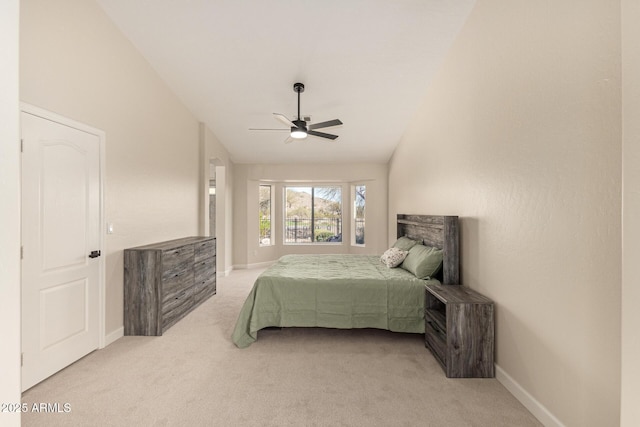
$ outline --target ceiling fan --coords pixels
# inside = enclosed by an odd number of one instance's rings
[[[293,120],[289,120],[285,115],[278,113],[273,113],[274,117],[286,125],[291,129],[261,129],[251,128],[248,130],[269,130],[290,131],[290,136],[283,142],[289,143],[296,139],[304,139],[309,135],[334,140],[339,137],[336,135],[316,131],[315,129],[325,128],[344,124],[338,119],[336,119],[314,124],[309,124],[300,116],[300,95],[304,90],[304,84],[300,83],[296,83],[293,85],[293,89],[298,95],[298,110],[297,119]]]

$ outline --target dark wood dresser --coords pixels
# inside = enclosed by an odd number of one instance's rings
[[[124,250],[124,335],[160,335],[200,304],[216,293],[216,242],[214,237],[188,237]]]
[[[458,378],[479,378],[494,377],[494,306],[491,300],[466,286],[458,285],[441,285],[426,285],[425,300],[425,344],[443,368],[447,377]]]

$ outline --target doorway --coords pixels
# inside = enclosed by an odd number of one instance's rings
[[[215,172],[215,168],[212,168],[212,176],[209,182],[209,236],[216,237],[216,187]]]

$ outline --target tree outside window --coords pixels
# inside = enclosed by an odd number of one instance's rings
[[[366,185],[356,185],[352,187],[353,191],[353,227],[352,225],[353,233],[353,244],[358,245],[365,245],[365,209],[366,189]]]

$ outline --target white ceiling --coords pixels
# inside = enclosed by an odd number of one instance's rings
[[[198,119],[206,124],[225,146],[235,163],[264,163],[387,162],[415,111],[424,98],[428,84],[476,1],[474,0],[97,0],[100,5]],[[301,94],[301,115],[310,115],[313,123],[339,118],[344,125],[318,130],[339,135],[335,141],[312,137],[284,145],[288,132],[247,130],[251,128],[285,128],[271,116],[275,111],[293,119],[297,112],[297,96],[292,87],[295,82],[305,83],[305,92]]]

